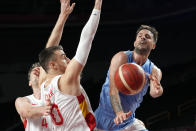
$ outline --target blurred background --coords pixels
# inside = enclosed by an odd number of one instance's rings
[[[88,94],[93,110],[97,108],[99,101],[99,95],[106,76],[107,71],[109,67],[112,56],[116,53],[123,50],[133,49],[133,42],[135,39],[137,29],[141,24],[145,24],[153,26],[159,31],[159,37],[156,49],[151,53],[150,58],[163,72],[163,77],[161,82],[164,89],[164,94],[160,98],[154,99],[150,97],[148,92],[146,95],[143,102],[136,112],[136,117],[142,120],[150,131],[196,131],[196,95],[195,91],[196,69],[196,32],[196,0],[163,0],[103,0],[103,5],[100,23],[93,44],[88,60],[82,75],[82,84]],[[0,56],[0,121],[0,130],[5,131],[24,130],[23,125],[15,109],[14,102],[17,97],[32,94],[32,90],[28,85],[27,73],[30,65],[38,60],[38,53],[43,49],[54,26],[58,17],[60,10],[60,0],[0,0],[0,43],[1,47]],[[88,19],[92,10],[94,4],[94,0],[73,0],[76,4],[75,9],[69,17],[65,26],[61,44],[63,46],[68,57],[72,58],[75,54],[79,40],[81,31]]]

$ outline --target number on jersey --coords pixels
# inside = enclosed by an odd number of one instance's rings
[[[48,123],[47,122],[46,118],[44,117],[43,116],[42,125],[43,126],[45,126],[47,128]]]

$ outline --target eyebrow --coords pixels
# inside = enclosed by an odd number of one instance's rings
[[[60,55],[62,56],[66,56],[66,54],[64,53],[62,54]]]

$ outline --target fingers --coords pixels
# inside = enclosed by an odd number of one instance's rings
[[[114,120],[114,122],[117,126],[119,123],[119,118],[117,116]]]
[[[153,81],[156,86],[160,86],[160,82],[157,78],[156,76],[153,76],[149,74],[149,77],[151,81]]]
[[[47,105],[43,108],[45,108],[44,111],[44,116],[46,116],[50,114],[51,112],[52,107],[51,104],[49,105]]]
[[[42,111],[44,116],[50,115],[52,106],[51,105],[47,105],[42,107],[43,110]]]
[[[131,116],[132,112],[128,112],[127,114],[126,112],[126,118],[129,118]]]
[[[120,117],[116,117],[114,120],[114,123],[118,125],[118,124],[124,122],[122,121],[126,120],[126,116],[118,116]]]
[[[153,80],[155,83],[156,87],[159,87],[160,85],[160,81],[155,77],[154,76]]]
[[[60,0],[60,3],[63,4],[69,5],[70,4],[70,0]]]
[[[151,74],[147,75],[149,76],[150,80],[154,80]]]
[[[75,6],[75,2],[74,4],[73,2],[70,8],[71,13],[72,12]]]
[[[70,0],[61,0],[61,13],[70,14],[73,10],[75,6],[75,3],[72,3],[70,6]]]
[[[118,125],[118,124],[124,122],[122,121],[128,120],[126,119],[130,117],[129,116],[133,113],[129,112],[127,113],[122,113],[116,116],[114,120],[114,123]]]
[[[48,99],[47,98],[46,103],[47,106],[51,105],[51,103],[50,99]]]
[[[70,4],[70,0],[65,0],[65,3]]]
[[[40,68],[39,67],[35,67],[35,69],[34,67],[32,71],[34,75],[39,76],[40,72]]]
[[[65,3],[65,0],[60,0],[61,5],[63,3]]]
[[[50,114],[51,112],[51,108],[49,107],[48,106],[44,113],[44,116],[46,116]]]

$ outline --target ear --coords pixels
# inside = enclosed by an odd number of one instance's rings
[[[153,43],[152,48],[153,49],[157,48],[156,47],[156,43]]]
[[[30,80],[29,82],[29,86],[32,86],[32,82]]]
[[[50,61],[49,64],[49,68],[52,68],[53,69],[55,65],[56,64],[52,61]]]
[[[136,39],[134,42],[134,48],[136,45]]]

